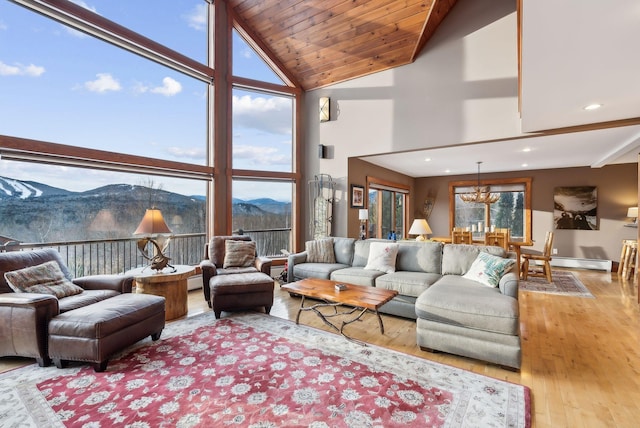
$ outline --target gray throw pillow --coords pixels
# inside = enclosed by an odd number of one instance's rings
[[[305,250],[307,253],[307,257],[306,261],[310,263],[336,263],[332,237],[317,240],[305,242]]]
[[[256,246],[255,241],[247,241],[225,240],[225,253],[223,265],[223,268],[238,267],[248,267],[253,266],[255,262]]]
[[[42,264],[4,273],[4,276],[9,286],[16,292],[39,293],[55,295],[53,296],[60,298],[82,293],[84,290],[67,279],[56,261],[50,261]]]

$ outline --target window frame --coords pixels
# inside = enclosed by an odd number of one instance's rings
[[[522,177],[520,178],[511,178],[489,179],[480,180],[480,186],[517,185],[524,185],[524,224],[525,232],[523,238],[523,242],[528,243],[532,243],[532,186],[532,177]],[[478,180],[465,180],[461,181],[453,181],[449,182],[449,231],[451,231],[455,225],[455,202],[456,188],[461,187],[473,187],[478,185]]]
[[[402,195],[402,236],[398,236],[398,240],[406,238],[408,229],[407,227],[408,221],[410,186],[403,184],[380,179],[373,177],[367,177],[367,186],[365,190],[366,199],[366,206],[369,210],[370,219],[373,213],[369,204],[369,193],[371,190],[382,191],[388,191],[393,192],[392,198],[394,202],[394,209],[392,213],[392,218],[391,222],[394,228],[397,226],[396,203],[398,195]],[[382,235],[382,223],[378,220],[375,233],[376,237],[384,239]],[[378,219],[382,218],[382,204],[378,203],[376,207],[376,213]]]

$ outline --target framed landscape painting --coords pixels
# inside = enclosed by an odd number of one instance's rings
[[[597,188],[593,186],[580,186],[578,187],[556,187],[554,190],[554,221],[556,229],[598,230],[597,203]]]
[[[351,185],[351,208],[364,208],[364,187],[357,185]]]

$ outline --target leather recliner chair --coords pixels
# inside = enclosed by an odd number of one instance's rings
[[[256,273],[262,273],[268,275],[264,278],[270,279],[272,261],[270,258],[256,255],[254,263],[252,266],[237,268],[224,268],[226,240],[251,241],[251,237],[246,235],[230,235],[226,236],[216,236],[212,237],[209,243],[205,244],[204,259],[200,264],[202,270],[204,298],[212,308],[211,279],[216,276],[223,275],[228,275],[236,278],[239,285],[244,283],[244,280]],[[249,293],[243,295],[246,307],[265,305],[261,296],[257,295],[257,300],[252,301],[252,295]],[[273,289],[270,294],[273,296]]]
[[[31,251],[0,252],[0,321],[0,356],[17,356],[35,358],[39,366],[48,366],[51,361],[48,354],[48,331],[49,321],[58,314],[95,303],[123,293],[131,293],[134,277],[122,275],[97,275],[73,278],[59,253],[53,249],[40,249]],[[84,289],[82,293],[58,299],[54,296],[49,294],[14,292],[4,277],[4,273],[32,266],[36,266],[49,261],[56,261],[67,279]]]

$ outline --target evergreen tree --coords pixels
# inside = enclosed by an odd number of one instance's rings
[[[523,221],[524,211],[524,192],[517,192],[515,196],[515,208],[513,212],[513,218],[511,222],[511,237],[524,237],[524,225]]]
[[[500,199],[494,204],[496,208],[494,211],[496,212],[493,218],[493,224],[498,228],[511,228],[511,224],[513,216],[513,209],[514,205],[513,196],[512,192],[500,192]]]

